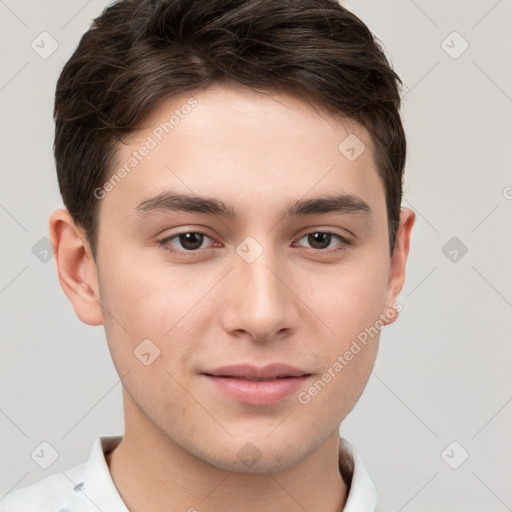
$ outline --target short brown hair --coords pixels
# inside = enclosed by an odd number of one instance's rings
[[[386,192],[390,254],[393,254],[399,222],[402,196],[402,179],[406,155],[406,140],[399,113],[401,80],[391,67],[379,42],[361,20],[334,0],[120,0],[105,9],[83,36],[77,48],[62,70],[56,89],[54,115],[56,125],[54,150],[60,190],[65,205],[77,225],[84,229],[94,257],[97,248],[98,222],[98,199],[93,192],[104,183],[112,167],[121,137],[138,129],[151,111],[163,101],[177,95],[199,90],[224,80],[232,80],[254,89],[267,90],[282,90],[311,97],[334,114],[341,114],[356,121],[370,133],[375,150],[375,160]]]

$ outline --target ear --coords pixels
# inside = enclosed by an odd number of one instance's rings
[[[82,229],[76,225],[66,209],[57,209],[51,215],[49,221],[49,230],[54,252],[60,284],[64,292],[72,304],[76,314],[82,322],[94,326],[103,324],[103,318],[100,300],[97,268],[85,235]]]
[[[405,279],[405,275],[406,263],[409,252],[410,243],[412,228],[415,221],[415,213],[411,210],[407,208],[401,208],[399,227],[397,233],[396,243],[391,261],[386,299],[387,314],[381,316],[385,326],[393,323],[398,317],[401,307],[394,307],[397,301],[398,296],[402,290]]]

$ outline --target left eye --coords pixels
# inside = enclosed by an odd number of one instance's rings
[[[349,243],[349,241],[340,235],[334,233],[328,232],[319,231],[317,232],[313,232],[305,235],[299,240],[307,239],[307,242],[311,245],[313,249],[322,250],[328,249],[336,246],[336,244],[332,245],[331,246],[331,242],[335,239],[342,242],[340,245],[342,246]]]

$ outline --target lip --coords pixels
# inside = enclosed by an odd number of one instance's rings
[[[289,365],[277,363],[260,368],[250,365],[236,365],[226,366],[203,372],[202,375],[215,386],[229,396],[241,402],[256,405],[264,405],[276,403],[298,390],[311,375],[305,371]]]

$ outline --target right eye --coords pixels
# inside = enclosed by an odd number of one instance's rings
[[[187,231],[178,233],[159,241],[159,245],[166,250],[175,253],[192,253],[197,252],[201,249],[206,238],[211,239],[209,236],[202,232],[194,231]],[[174,245],[175,243],[179,244],[178,248]],[[173,243],[174,239],[177,241]]]

